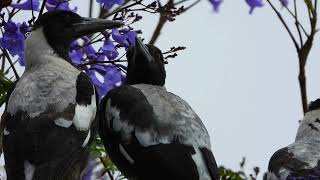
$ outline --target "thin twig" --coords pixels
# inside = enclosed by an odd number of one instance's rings
[[[293,34],[288,26],[282,16],[279,12],[271,2],[272,1],[268,0],[267,1],[272,8],[273,10],[277,15],[279,19],[284,26],[287,31],[289,34],[294,44],[297,51],[299,50],[299,46],[296,40],[293,35]]]
[[[0,48],[10,64],[11,68],[12,68],[14,73],[17,80],[19,80],[20,77],[19,76],[15,67],[14,66],[14,65],[6,49]]]
[[[45,5],[47,1],[48,0],[43,0],[43,2],[41,6],[41,7],[39,14],[39,18],[41,16],[44,10]]]
[[[93,0],[90,0],[89,5],[89,17],[92,17],[93,7]]]
[[[35,17],[34,13],[33,4],[33,0],[31,0],[31,6],[32,20],[33,25],[34,23]]]
[[[298,32],[300,43],[300,47],[304,46],[303,45],[303,40],[301,32],[299,25],[300,24],[298,20],[297,6],[296,1],[297,0],[294,0],[294,15],[296,28]]]
[[[136,2],[126,6],[124,6],[112,12],[105,15],[104,14],[102,18],[106,18],[110,16],[120,12],[124,10],[125,9],[127,9],[131,7],[136,5],[141,4],[141,0],[137,0]]]
[[[307,32],[303,26],[298,19],[297,10],[296,2],[293,2],[296,4],[294,5],[295,13],[294,13],[286,6],[284,7],[289,13],[296,21],[296,22],[300,27],[304,33],[306,35],[304,36],[309,36]]]

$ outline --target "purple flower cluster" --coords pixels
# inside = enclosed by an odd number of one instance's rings
[[[20,65],[24,66],[25,65],[24,60],[24,51],[25,35],[28,31],[29,28],[26,23],[21,24],[17,24],[10,20],[7,22],[2,21],[2,26],[4,26],[4,30],[3,37],[0,38],[0,47],[3,48],[7,49],[12,56],[18,55],[19,58],[18,58]]]
[[[112,6],[116,4],[118,5],[122,5],[125,1],[126,0],[96,0],[97,2],[101,4],[104,8],[108,9],[112,8]]]
[[[259,8],[264,6],[263,1],[264,0],[245,0],[250,9],[249,10],[249,14],[252,14],[255,8]],[[213,7],[214,12],[219,12],[219,8],[221,5],[223,1],[224,0],[209,0],[209,1]],[[289,4],[289,0],[280,0],[281,3],[283,7],[285,7]]]

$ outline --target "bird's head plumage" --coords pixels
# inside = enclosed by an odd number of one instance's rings
[[[136,42],[134,46],[129,49],[127,53],[128,65],[127,77],[126,82],[128,84],[149,84],[163,86],[165,83],[166,75],[165,66],[164,68],[165,62],[161,50],[157,47],[153,45],[148,44],[144,44],[139,38],[136,38]]]
[[[30,37],[33,42],[33,45],[40,43],[34,41],[45,41],[54,51],[57,55],[65,59],[69,60],[68,53],[69,47],[72,42],[77,39],[83,36],[103,31],[106,29],[110,29],[119,27],[123,25],[121,22],[117,21],[108,20],[95,18],[88,18],[82,17],[77,14],[70,11],[57,10],[55,11],[51,11],[44,14],[39,17],[32,28],[32,31],[30,35],[27,39],[27,44]],[[36,36],[32,36],[32,34],[37,34]],[[40,32],[42,37],[39,37]]]

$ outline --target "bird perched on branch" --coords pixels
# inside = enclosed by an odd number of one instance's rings
[[[265,176],[263,180],[272,180],[303,179],[309,180],[314,179],[320,179],[320,117],[320,98],[309,105],[309,111],[305,115],[304,119],[300,123],[296,137],[295,142],[286,147],[279,150],[274,153],[269,162],[268,171]]]
[[[157,47],[150,45],[144,45],[141,40],[137,38],[134,46],[127,53],[128,64],[127,75],[125,84],[112,90],[105,96],[100,105],[99,120],[99,133],[109,156],[122,173],[129,179],[150,180],[179,180],[218,179],[217,166],[212,152],[208,133],[200,118],[185,101],[176,95],[167,91],[164,86],[166,75],[162,53]]]
[[[122,23],[100,19],[84,18],[70,11],[54,11],[43,14],[35,23],[31,33],[26,40],[25,53],[26,69],[9,98],[3,120],[4,133],[3,142],[3,146],[8,180],[44,180],[48,179],[53,180],[76,180],[80,179],[82,169],[86,164],[88,152],[87,148],[91,133],[90,131],[91,125],[96,115],[96,94],[95,89],[90,80],[87,76],[72,65],[68,55],[69,46],[73,41],[82,36],[111,28],[120,27]]]

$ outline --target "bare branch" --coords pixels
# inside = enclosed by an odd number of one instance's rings
[[[15,67],[14,66],[14,65],[6,49],[0,48],[2,51],[4,55],[10,64],[11,67],[14,73],[17,80],[19,80],[20,77],[19,76]]]
[[[299,50],[299,46],[296,40],[293,35],[293,34],[288,26],[282,16],[279,12],[271,2],[272,1],[268,0],[267,1],[273,10],[277,15],[279,19],[284,26],[287,31],[289,34],[294,44],[297,51]]]

